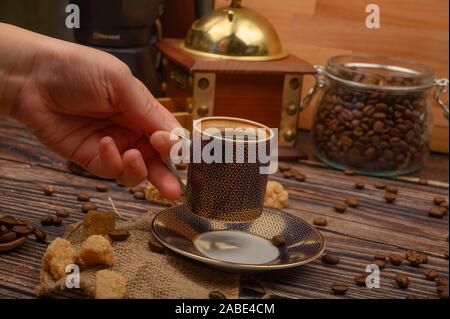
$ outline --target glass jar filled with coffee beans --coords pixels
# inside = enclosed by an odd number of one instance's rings
[[[301,107],[305,108],[316,94],[320,92],[320,96],[312,130],[316,156],[328,165],[340,169],[353,168],[357,173],[381,176],[392,176],[410,173],[419,169],[427,152],[433,121],[429,95],[431,87],[435,86],[434,98],[440,106],[444,108],[444,114],[448,120],[448,106],[439,98],[448,88],[448,79],[435,79],[429,67],[419,63],[398,58],[360,55],[349,55],[332,57],[325,67],[317,66],[316,85],[305,98]]]

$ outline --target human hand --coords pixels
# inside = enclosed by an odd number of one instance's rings
[[[168,132],[180,125],[175,118],[157,101],[140,81],[133,77],[128,67],[113,56],[97,50],[45,37],[48,42],[44,49],[35,55],[32,68],[16,99],[17,108],[12,113],[19,121],[28,126],[43,144],[64,157],[77,163],[93,174],[105,178],[115,178],[120,183],[127,186],[133,186],[148,178],[153,185],[158,188],[165,197],[171,200],[177,199],[180,195],[179,185],[164,165],[160,156],[168,156],[171,144]]]

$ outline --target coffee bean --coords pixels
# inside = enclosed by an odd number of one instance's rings
[[[285,170],[287,171],[283,171],[283,174],[282,172],[284,178],[289,178],[287,179],[294,177],[294,174],[292,170]]]
[[[146,195],[143,191],[139,191],[137,192],[136,192],[133,194],[135,199],[141,200],[145,200],[146,199]]]
[[[11,251],[22,245],[27,239],[29,237],[25,236],[23,237],[21,237],[14,240],[3,243],[0,242],[0,252],[6,252]],[[14,232],[13,234],[15,234]]]
[[[70,213],[70,210],[66,208],[57,208],[56,211],[56,216],[63,218],[65,218],[69,217]]]
[[[4,225],[8,227],[17,226],[26,226],[27,224],[27,223],[23,221],[12,216],[7,215],[5,216],[0,217],[0,225]]]
[[[393,203],[397,198],[396,194],[395,193],[387,192],[386,192],[384,196],[385,200],[389,203]]]
[[[359,275],[354,278],[355,282],[357,285],[362,287],[366,287],[366,282],[367,276],[365,275]]]
[[[391,254],[390,253],[389,258],[390,263],[396,266],[400,266],[401,265],[403,261],[403,257],[401,255],[397,254]]]
[[[419,253],[419,255],[422,260],[422,264],[428,264],[429,260],[427,255],[423,253]]]
[[[27,236],[33,233],[35,229],[29,226],[15,226],[13,227],[12,227],[11,231],[15,232],[19,238],[20,237]]]
[[[420,178],[418,182],[420,185],[428,185],[429,182],[428,179],[422,178]]]
[[[144,190],[144,188],[140,186],[136,186],[137,187],[130,188],[129,191],[132,195],[133,194],[137,192],[143,192]]]
[[[449,287],[446,285],[437,285],[436,288],[437,293],[439,294]]]
[[[381,121],[376,121],[373,126],[374,133],[375,132],[379,134],[382,134],[384,132],[385,128],[384,123]]]
[[[395,278],[395,280],[397,284],[400,288],[405,289],[409,287],[410,281],[408,276],[404,274],[398,274]]]
[[[439,206],[444,203],[446,202],[446,198],[445,198],[441,196],[435,196],[433,199],[434,204]]]
[[[363,180],[359,179],[355,181],[355,188],[361,190],[365,188],[365,182]]]
[[[41,224],[44,226],[48,226],[53,225],[53,222],[54,220],[52,215],[48,215],[44,216],[41,220]]]
[[[381,260],[375,260],[372,262],[380,268],[378,269],[384,269],[386,264],[385,265],[385,261]]]
[[[89,195],[82,193],[81,193],[77,195],[77,200],[82,202],[86,202],[90,201],[90,199]]]
[[[386,261],[387,257],[386,255],[381,254],[378,254],[374,255],[374,260],[377,260]]]
[[[436,286],[447,286],[449,285],[448,280],[448,278],[438,278],[436,281]]]
[[[160,244],[156,242],[150,241],[148,241],[148,245],[151,250],[156,253],[163,254],[165,253],[165,247]]]
[[[94,211],[98,209],[97,205],[91,202],[86,202],[88,203],[84,203],[81,208],[82,213],[86,213],[90,211]]]
[[[279,247],[287,245],[286,244],[286,242],[283,236],[281,235],[276,235],[272,237],[272,242],[275,246]]]
[[[63,219],[61,217],[55,216],[53,218],[53,225],[57,226],[61,226],[63,222]]]
[[[113,231],[109,231],[108,234],[109,238],[113,241],[123,241],[129,238],[130,234],[129,231],[125,230],[111,230]]]
[[[445,216],[446,212],[443,208],[439,207],[434,207],[430,209],[428,213],[429,216],[435,218],[443,218]]]
[[[9,232],[9,230],[7,226],[5,225],[0,225],[0,235],[2,235],[8,232]]]
[[[54,192],[54,190],[52,186],[48,185],[44,185],[42,188],[44,195],[48,196],[52,196]]]
[[[328,225],[328,222],[326,218],[322,217],[318,217],[313,220],[313,224],[317,226],[321,226],[324,227]]]
[[[352,168],[347,168],[344,170],[344,174],[349,176],[353,176],[357,174],[356,173]]]
[[[338,295],[342,295],[346,293],[349,289],[349,286],[347,284],[339,283],[335,283],[333,284],[332,284],[331,288],[334,294]]]
[[[406,258],[410,263],[413,266],[417,267],[421,265],[422,264],[427,262],[428,258],[426,255],[419,253],[416,251],[412,250],[408,250],[406,253]]]
[[[95,185],[96,190],[99,192],[108,192],[109,188],[109,186],[104,184],[99,184]]]
[[[424,272],[424,274],[428,281],[429,280],[434,281],[438,276],[438,272],[436,270],[432,269],[426,269]]]
[[[447,286],[446,288],[442,290],[439,294],[439,298],[442,299],[448,300],[449,298],[449,287]]]
[[[278,163],[278,169],[281,171],[279,172],[283,172],[286,171],[291,170],[291,165],[284,163]]]
[[[300,182],[304,182],[306,179],[306,175],[303,174],[299,172],[295,174],[295,179]]]
[[[225,295],[218,291],[211,291],[209,294],[209,299],[227,299]]]
[[[379,181],[378,180],[375,184],[375,187],[378,189],[385,189],[387,185],[383,182]]]
[[[322,255],[321,260],[322,262],[327,264],[334,265],[338,264],[340,262],[340,258],[337,255],[329,253],[327,254]]]
[[[359,203],[359,200],[357,198],[350,196],[346,198],[345,201],[348,206],[354,208],[358,207]]]
[[[47,235],[42,229],[36,228],[34,232],[34,234],[36,238],[37,241],[44,242],[46,240],[47,236]]]
[[[341,203],[335,203],[334,206],[333,205],[335,211],[339,213],[345,213],[347,209],[345,205]]]
[[[15,232],[11,231],[1,236],[0,237],[0,243],[6,243],[11,242],[17,239],[17,234]]]
[[[390,193],[397,194],[398,194],[399,190],[397,187],[389,185],[389,186],[386,187],[386,191]]]

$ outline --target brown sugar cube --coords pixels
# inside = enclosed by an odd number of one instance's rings
[[[280,183],[273,181],[268,181],[265,195],[264,200],[264,206],[266,207],[279,209],[283,208],[287,205],[288,201],[288,193]]]
[[[176,202],[170,201],[164,198],[157,188],[151,184],[150,183],[145,191],[145,197],[147,201],[156,203],[164,205],[172,206],[176,204]],[[136,194],[144,192],[144,190],[136,190],[131,193]]]
[[[62,238],[57,238],[48,246],[43,258],[43,268],[49,270],[53,277],[57,280],[61,278],[66,275],[66,269],[67,265],[75,263],[75,251],[70,242]]]
[[[126,280],[123,276],[116,272],[109,270],[101,270],[96,273],[95,288],[95,299],[122,299],[125,297],[126,289]]]
[[[116,215],[112,212],[89,211],[86,215],[84,219],[83,226],[85,239],[92,235],[102,235],[106,236],[110,231],[115,229],[116,219]]]
[[[77,260],[83,264],[83,266],[87,267],[101,265],[113,266],[115,257],[113,249],[109,241],[104,237],[100,235],[92,235],[83,243],[77,255]]]

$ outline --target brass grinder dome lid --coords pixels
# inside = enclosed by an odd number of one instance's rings
[[[241,6],[241,0],[233,0],[230,6],[221,8],[211,12],[198,20],[192,25],[185,40],[181,45],[182,49],[193,54],[216,59],[225,59],[245,61],[267,61],[285,58],[288,55],[283,52],[281,42],[276,31],[269,21],[258,13],[250,9]]]

